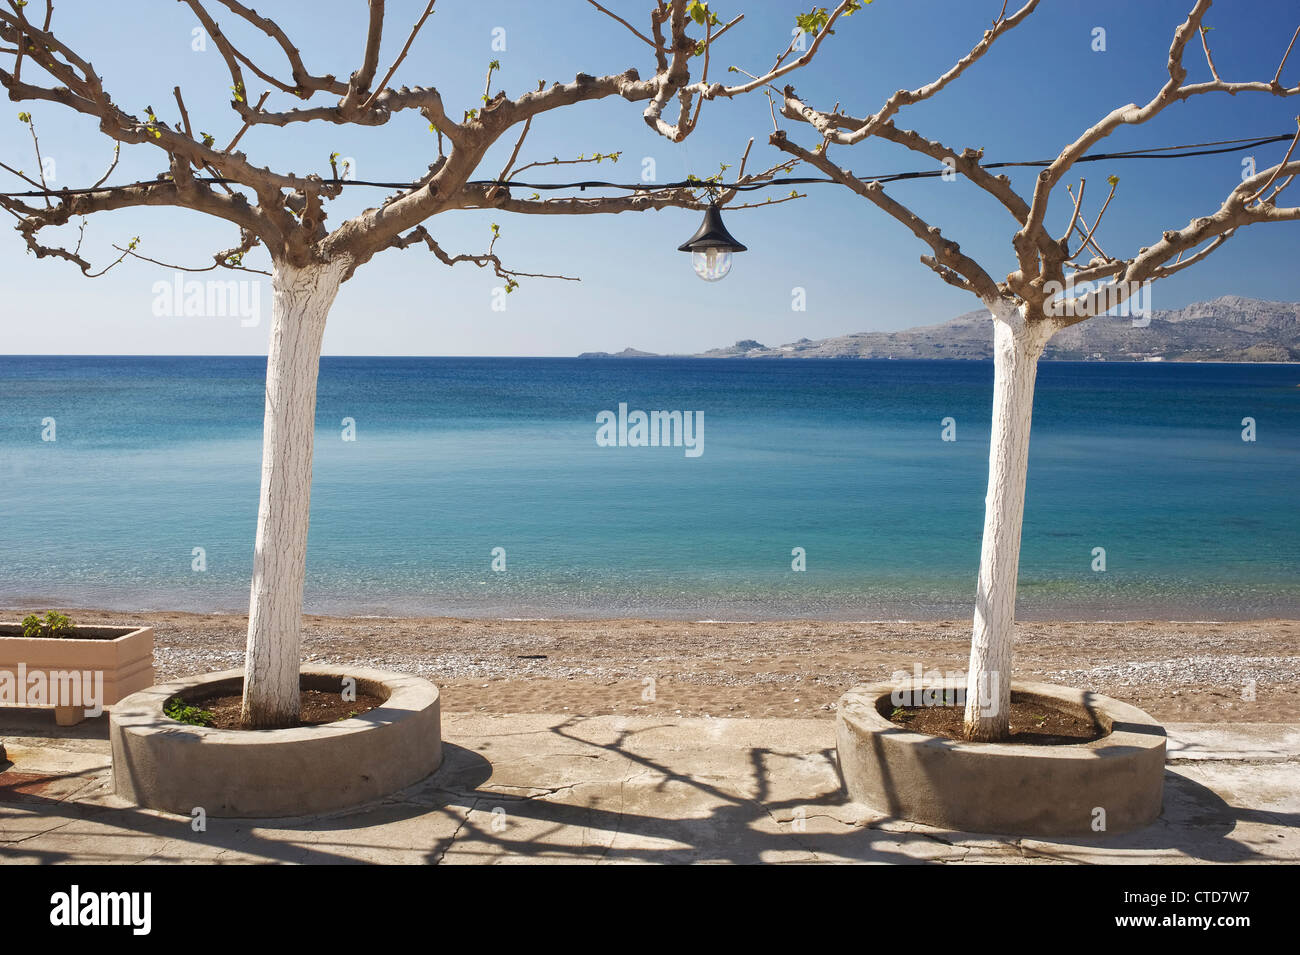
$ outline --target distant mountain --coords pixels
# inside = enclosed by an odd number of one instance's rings
[[[1043,355],[1047,360],[1172,361],[1300,361],[1300,303],[1267,302],[1233,295],[1175,310],[1152,310],[1149,324],[1135,328],[1133,318],[1097,316],[1056,334]],[[894,332],[863,332],[814,341],[805,338],[789,344],[769,347],[753,340],[743,340],[730,347],[714,349],[691,357],[726,358],[838,358],[991,359],[991,324],[986,311],[973,311],[945,323]],[[629,350],[617,354],[587,353],[579,357],[651,357],[650,353]]]
[[[600,352],[585,352],[580,354],[578,358],[636,358],[663,357],[653,353],[639,350],[629,347],[618,353]]]

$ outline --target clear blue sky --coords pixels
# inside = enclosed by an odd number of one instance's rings
[[[973,298],[942,283],[916,260],[924,249],[900,225],[840,187],[821,185],[802,201],[727,215],[728,226],[749,248],[722,283],[704,284],[675,247],[697,228],[699,213],[682,211],[565,218],[454,211],[434,218],[428,227],[448,251],[482,251],[494,220],[502,225],[498,251],[517,270],[579,274],[582,283],[527,280],[502,313],[490,310],[494,276],[465,264],[450,270],[421,250],[383,252],[344,286],[330,319],[325,354],[568,355],[594,349],[692,352],[750,337],[768,344],[942,321],[978,306]],[[983,146],[988,161],[1049,157],[1116,105],[1146,101],[1162,83],[1171,34],[1191,0],[1045,0],[1041,9],[936,99],[905,110],[897,121],[955,146]],[[262,279],[263,322],[254,328],[229,319],[154,317],[152,285],[170,271],[130,261],[91,281],[67,263],[27,256],[20,239],[7,231],[0,241],[0,353],[265,354],[270,280]],[[438,87],[451,113],[478,106],[488,61],[502,63],[492,86],[514,93],[581,72],[654,71],[650,51],[622,27],[579,0],[554,3],[441,0],[394,82]],[[179,82],[195,125],[225,143],[239,125],[226,103],[229,78],[217,50],[191,50],[192,14],[172,0],[62,0],[54,9],[57,28],[99,69],[114,100],[140,116],[147,103],[171,123],[178,117],[170,89]],[[896,89],[928,83],[968,51],[1000,7],[1000,0],[879,0],[841,25],[812,66],[792,80],[810,102],[862,115],[873,111]],[[700,130],[678,146],[654,135],[641,120],[642,105],[611,99],[546,115],[533,125],[524,161],[623,150],[622,163],[598,166],[599,178],[637,179],[643,157],[654,157],[660,181],[710,174],[756,139],[752,161],[765,165],[782,158],[766,141],[772,125],[764,96],[706,104]],[[1167,162],[1131,161],[1080,166],[1095,204],[1112,172],[1122,181],[1099,237],[1108,252],[1125,254],[1215,208],[1240,179],[1240,154]],[[373,131],[319,125],[250,130],[240,145],[254,160],[282,171],[327,173],[330,151],[354,158],[362,179],[411,180],[437,155],[424,119],[407,113]],[[1300,300],[1300,223],[1245,229],[1202,266],[1155,286],[1153,307],[1168,308],[1229,293],[1276,300]],[[1203,96],[1109,139],[1107,150],[1293,132],[1300,98]],[[235,245],[235,228],[185,211],[151,209],[99,214],[90,220],[85,247],[99,264],[113,258],[110,243],[141,236],[141,253],[187,265],[207,264],[213,250]],[[1225,79],[1270,79],[1300,14],[1290,0],[1219,0],[1207,18],[1217,65]],[[1010,265],[1011,217],[970,184],[931,179],[887,187],[1000,276]],[[358,65],[366,27],[362,0],[291,3],[261,0],[258,11],[277,18],[304,51],[308,69],[345,76]],[[50,104],[8,106],[31,111],[60,186],[90,185],[108,164],[112,144],[91,123]],[[789,41],[794,16],[809,2],[714,0],[724,20],[742,11],[747,18],[717,45],[714,61],[759,73]],[[874,142],[831,153],[860,174],[925,168],[905,149]],[[0,160],[30,171],[35,166],[26,129],[8,114],[0,119]],[[390,0],[384,70],[423,7],[421,0]],[[126,147],[113,182],[153,176],[165,168],[158,149]],[[246,50],[284,75],[277,49],[258,34],[231,29]],[[331,223],[382,199],[384,192],[357,188],[333,205]],[[649,6],[644,0],[607,3],[642,28]],[[479,178],[496,177],[513,137],[488,156]],[[1195,44],[1186,57],[1193,79],[1209,75]],[[1260,167],[1280,159],[1284,144],[1257,150]],[[807,289],[807,311],[790,309],[795,286]],[[782,123],[806,145],[815,141],[802,124]],[[1090,49],[1097,26],[1106,28],[1106,52]],[[506,50],[491,50],[494,27],[505,28]],[[1300,77],[1300,55],[1294,54],[1283,81]],[[1023,189],[1034,173],[1021,171],[1012,178]]]

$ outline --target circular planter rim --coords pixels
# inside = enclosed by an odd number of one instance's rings
[[[432,683],[410,674],[357,667],[312,665],[300,667],[304,685],[328,688],[345,676],[380,689],[390,697],[385,703],[359,716],[321,725],[268,730],[217,729],[180,723],[164,715],[161,707],[170,696],[216,687],[238,687],[244,676],[242,668],[196,675],[137,692],[113,707],[109,720],[115,794],[142,807],[187,815],[200,806],[212,817],[271,818],[308,816],[358,806],[389,795],[426,778],[443,763],[439,692]]]
[[[1096,740],[1066,744],[1042,744],[970,741],[937,736],[899,726],[880,713],[875,704],[897,690],[966,689],[965,681],[952,680],[928,681],[910,677],[907,681],[855,685],[843,695],[838,713],[865,733],[887,731],[901,742],[943,748],[959,747],[966,752],[1013,757],[1093,758],[1119,752],[1128,747],[1146,749],[1164,745],[1166,735],[1163,726],[1139,708],[1099,693],[1061,685],[1017,680],[1012,682],[1012,692],[1044,697],[1050,700],[1084,708],[1095,716],[1103,716],[1111,721],[1110,731]]]
[[[163,714],[163,707],[168,699],[207,685],[228,680],[243,680],[243,667],[200,674],[157,685],[131,694],[112,706],[113,721],[125,731],[133,733],[166,732],[191,734],[202,740],[232,744],[262,745],[348,734],[378,723],[393,722],[426,707],[439,698],[438,688],[422,677],[369,668],[322,665],[309,665],[300,667],[300,676],[326,676],[349,677],[382,685],[391,693],[383,704],[358,716],[324,724],[276,729],[246,730],[197,726],[176,721]]]
[[[1161,812],[1167,741],[1163,727],[1142,710],[1099,693],[1045,683],[1012,681],[1011,691],[1041,699],[1043,703],[1086,707],[1096,721],[1112,730],[1105,736],[1083,743],[1043,744],[954,740],[900,727],[888,719],[890,694],[896,690],[961,689],[958,679],[927,680],[923,677],[855,686],[842,696],[836,725],[837,759],[848,797],[896,818],[954,831],[1057,837],[1067,835],[1097,838],[1097,808],[1106,810],[1106,834],[1128,832],[1152,823]]]

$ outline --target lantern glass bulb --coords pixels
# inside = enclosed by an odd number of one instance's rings
[[[721,280],[729,273],[732,263],[732,253],[728,251],[712,248],[692,252],[692,265],[697,275],[703,280],[712,282]]]

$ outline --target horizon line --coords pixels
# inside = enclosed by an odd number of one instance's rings
[[[808,362],[834,361],[859,363],[885,361],[950,363],[955,362],[987,363],[994,361],[992,357],[948,358],[829,356],[812,356],[793,358],[778,356],[712,356],[685,354],[648,354],[640,356],[619,357],[618,353],[605,352],[588,357],[577,355],[370,355],[353,354],[322,355],[321,360],[333,358],[444,360],[454,359],[477,360],[517,360],[601,362],[614,361],[635,363],[658,359],[688,361],[716,361],[733,363]],[[219,354],[197,353],[146,354],[134,353],[0,353],[0,359],[42,358],[91,359],[113,358],[126,359],[250,359],[265,360],[267,356],[262,354]],[[1218,359],[1167,359],[1163,357],[1140,359],[1053,359],[1039,358],[1039,363],[1068,364],[1151,364],[1174,365],[1213,364],[1246,365],[1297,365],[1300,360],[1280,361],[1237,361]]]

